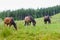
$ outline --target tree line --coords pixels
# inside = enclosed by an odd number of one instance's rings
[[[30,15],[34,18],[38,18],[42,17],[46,14],[49,14],[50,16],[54,15],[58,13],[60,13],[60,5],[57,5],[57,6],[45,8],[41,8],[33,9],[32,8],[26,9],[22,8],[17,10],[12,10],[14,11],[9,10],[0,12],[0,18],[4,19],[6,17],[12,17],[16,20],[23,20],[25,16]]]

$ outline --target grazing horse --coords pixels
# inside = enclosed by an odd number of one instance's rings
[[[51,23],[51,21],[49,15],[45,15],[44,17],[44,21],[45,25],[47,22],[50,23]]]
[[[16,24],[13,19],[12,17],[6,17],[4,20],[4,25],[5,23],[8,27],[9,24],[9,28],[12,24],[17,31],[17,27]]]
[[[25,25],[27,25],[31,24],[31,21],[34,27],[36,23],[36,21],[30,16],[26,16],[24,20],[25,20]]]

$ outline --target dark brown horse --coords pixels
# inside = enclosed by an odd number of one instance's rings
[[[17,27],[16,24],[13,19],[12,17],[6,17],[4,20],[4,25],[5,23],[8,27],[9,24],[9,28],[12,24],[17,31]]]
[[[45,25],[47,22],[50,23],[51,23],[51,21],[49,15],[45,15],[47,16],[44,16],[44,21]]]
[[[26,16],[24,20],[25,20],[25,25],[27,25],[31,24],[31,21],[34,27],[36,25],[36,21],[30,16]]]

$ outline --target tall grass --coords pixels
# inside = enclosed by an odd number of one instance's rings
[[[44,24],[43,19],[44,18],[37,18],[36,21],[37,22],[36,26],[33,26],[32,24],[29,26],[24,26],[24,21],[16,21],[16,23],[18,28],[17,32],[12,25],[11,27],[4,26],[3,21],[0,23],[0,40],[60,40],[60,14],[55,14],[57,15],[52,16],[51,21],[52,19],[52,23],[50,24]]]

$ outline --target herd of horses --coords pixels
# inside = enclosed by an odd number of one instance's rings
[[[5,23],[8,27],[8,24],[10,28],[12,24],[17,31],[17,26],[13,18],[11,17],[6,17],[4,20],[4,25]],[[35,27],[36,23],[35,19],[31,16],[26,16],[24,19],[25,24],[24,25],[26,26],[31,24],[32,22],[33,27],[34,25]],[[44,21],[45,25],[47,22],[50,23],[51,23],[50,17],[47,15],[45,15],[44,17]]]

